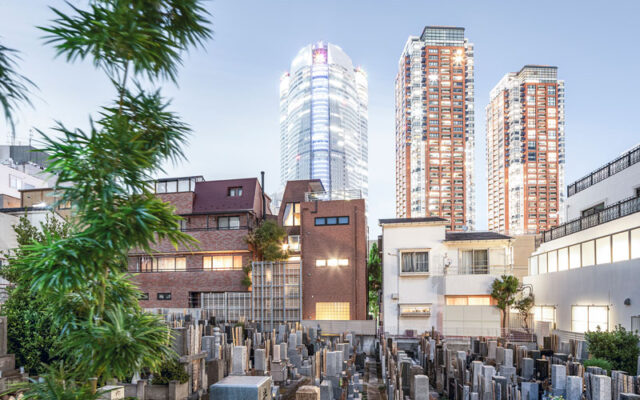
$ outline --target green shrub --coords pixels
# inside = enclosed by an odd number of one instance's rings
[[[601,331],[599,327],[596,331],[586,333],[585,338],[588,344],[588,350],[590,355],[595,358],[603,359],[610,362],[612,370],[623,370],[627,372],[631,375],[637,375],[637,362],[640,351],[638,344],[639,338],[632,331],[627,331],[619,324],[613,331],[609,332]]]
[[[186,383],[189,379],[189,375],[181,364],[178,359],[170,359],[162,362],[159,368],[159,371],[153,373],[153,377],[152,384],[157,385],[165,385],[172,381],[178,381],[181,383]]]
[[[612,369],[612,366],[610,362],[605,359],[597,358],[592,358],[594,359],[584,360],[583,364],[585,368],[591,366],[599,367],[608,371],[609,373]]]

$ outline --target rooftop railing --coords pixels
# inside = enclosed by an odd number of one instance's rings
[[[320,192],[309,192],[305,193],[305,201],[320,201],[343,200],[353,200],[362,198],[362,194],[361,190],[357,189],[350,189],[348,190],[322,191]]]
[[[591,215],[581,217],[546,231],[542,235],[542,243],[547,242],[602,224],[621,218],[640,211],[640,197],[633,197],[614,204],[602,210]]]
[[[586,176],[567,186],[567,191],[568,197],[586,189],[591,186],[639,162],[640,162],[640,146],[638,146],[622,155],[613,161],[598,169]]]

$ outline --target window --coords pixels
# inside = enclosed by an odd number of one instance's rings
[[[242,256],[223,255],[217,256],[203,256],[203,270],[223,270],[242,269]]]
[[[285,207],[283,218],[283,226],[300,226],[300,203],[287,203]]]
[[[403,252],[401,255],[401,265],[402,263],[401,272],[404,273],[425,273],[429,271],[429,252]]]
[[[423,316],[427,317],[431,315],[430,310],[431,304],[405,304],[400,306],[400,316],[417,316],[421,317]]]
[[[231,197],[238,197],[242,196],[243,192],[243,191],[242,187],[231,187],[229,188],[228,189],[228,196]]]
[[[141,293],[139,300],[149,300],[149,293]]]
[[[446,296],[446,305],[459,306],[484,306],[491,305],[491,297],[487,295],[488,296],[472,296],[457,295],[453,296]]]
[[[350,302],[316,302],[316,320],[350,320]]]
[[[611,242],[610,237],[607,237],[596,239],[596,264],[604,264],[611,263]]]
[[[629,231],[612,235],[612,250],[613,262],[628,260],[629,258]]]
[[[533,306],[534,321],[549,322],[555,324],[555,306]]]
[[[481,250],[467,250],[461,251],[461,255],[459,273],[468,274],[488,274],[488,251],[485,249]]]
[[[580,268],[581,266],[581,249],[579,243],[578,245],[574,245],[569,248],[569,268],[571,269]]]
[[[171,293],[157,293],[157,300],[166,301],[171,300]]]
[[[548,272],[557,272],[558,268],[557,257],[557,251],[552,251],[547,253],[548,259]]]
[[[287,240],[289,249],[295,251],[300,251],[300,235],[289,235]]]
[[[640,258],[640,227],[639,229],[635,229],[631,231],[631,258]]]
[[[581,244],[582,248],[581,259],[582,257],[582,266],[590,266],[595,264],[595,248],[594,241],[589,241]]]
[[[317,226],[334,225],[348,225],[349,223],[349,217],[347,216],[344,216],[340,217],[319,217],[315,218],[315,225]]]
[[[222,229],[224,230],[228,229],[235,230],[240,228],[240,220],[238,216],[232,216],[228,217],[218,217],[218,229]]]
[[[568,248],[563,248],[558,250],[558,271],[563,271],[568,269],[569,267],[569,259]]]
[[[604,210],[604,202],[603,202],[584,210],[581,212],[581,216],[584,217],[592,215],[603,210]]]
[[[182,271],[186,270],[186,257],[159,257],[153,259],[154,267],[154,271]]]
[[[580,332],[595,331],[599,326],[602,331],[608,331],[608,306],[572,306],[572,332]]]
[[[331,258],[333,259],[317,259],[316,262],[316,267],[334,267],[341,266],[341,267],[350,265],[349,264],[349,260],[348,259],[340,258],[341,259],[335,258]]]

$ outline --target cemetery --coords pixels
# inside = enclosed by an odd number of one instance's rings
[[[417,337],[413,334],[406,337],[381,338],[380,353],[382,373],[389,400],[425,400],[439,398],[454,400],[537,400],[544,399],[587,400],[640,400],[640,376],[633,376],[624,371],[611,371],[610,377],[605,369],[593,366],[584,367],[583,362],[589,358],[587,342],[579,340],[562,341],[555,335],[544,337],[542,346],[534,341],[473,337],[467,340],[442,338],[435,330]],[[637,364],[640,370],[640,357]]]

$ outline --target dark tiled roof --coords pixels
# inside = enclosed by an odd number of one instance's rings
[[[488,240],[498,240],[511,239],[511,237],[506,235],[501,234],[494,232],[487,232],[446,232],[446,237],[445,241],[465,241]]]
[[[256,201],[256,191],[258,187],[258,178],[246,178],[244,179],[237,179],[197,182],[195,189],[195,197],[193,207],[193,213],[205,213],[229,211],[252,210],[259,205]],[[228,196],[228,189],[232,187],[242,187],[242,196],[236,197],[232,197]]]
[[[379,219],[379,224],[387,224],[408,223],[432,222],[448,222],[447,220],[439,217],[424,217],[422,218],[405,218],[383,219]]]

